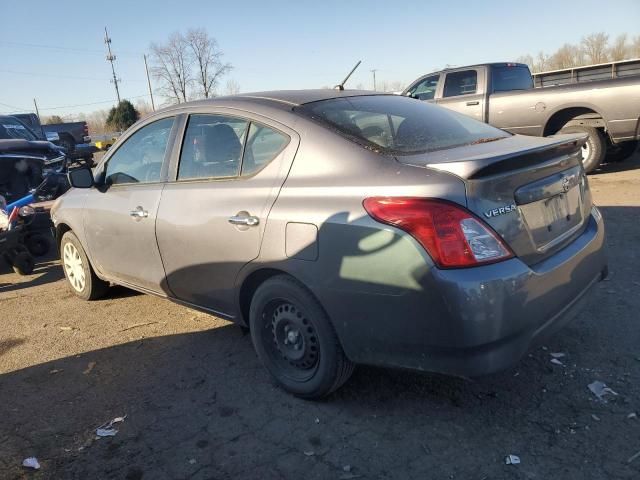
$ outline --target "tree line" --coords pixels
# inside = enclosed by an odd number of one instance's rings
[[[631,37],[627,34],[622,34],[613,39],[607,34],[603,32],[598,32],[586,36],[577,44],[566,43],[550,55],[542,51],[535,55],[528,54],[517,58],[518,62],[527,64],[533,72],[537,72],[562,69],[593,64],[604,63],[640,57],[640,36]]]

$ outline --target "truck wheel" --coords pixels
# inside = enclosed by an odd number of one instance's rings
[[[603,134],[597,128],[586,126],[571,126],[562,128],[558,133],[562,134],[569,133],[586,133],[588,136],[587,140],[582,148],[582,161],[585,172],[590,173],[597,169],[604,160],[606,152],[606,141]]]
[[[60,142],[60,146],[65,149],[67,156],[69,157],[74,153],[75,149],[75,143],[71,140],[65,137],[66,138],[61,138]]]
[[[72,231],[68,231],[63,235],[60,246],[62,264],[64,272],[72,292],[81,299],[86,300],[95,300],[105,295],[108,290],[109,284],[97,277],[80,242]]]
[[[35,265],[34,259],[29,253],[25,251],[21,251],[15,255],[12,260],[12,265],[14,272],[20,275],[29,275],[33,272]]]
[[[606,160],[609,162],[621,162],[625,160],[631,156],[635,153],[638,147],[638,141],[628,141],[620,144],[614,145],[609,145],[606,155]]]
[[[50,251],[51,243],[48,237],[42,234],[33,234],[26,237],[25,244],[31,255],[38,257],[46,255]]]
[[[322,306],[306,288],[294,279],[284,274],[265,281],[256,291],[251,301],[249,318],[252,341],[261,362],[278,383],[287,391],[301,398],[312,399],[320,398],[329,394],[341,386],[351,375],[355,366],[346,356],[330,321]]]

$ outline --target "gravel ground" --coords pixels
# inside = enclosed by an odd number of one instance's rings
[[[640,273],[640,158],[610,167],[590,177],[593,193],[606,218],[611,277],[597,286],[585,312],[542,347],[537,347],[511,370],[472,381],[418,373],[360,367],[347,385],[322,403],[298,400],[274,386],[256,359],[248,336],[232,324],[159,299],[115,287],[107,299],[91,303],[79,302],[67,289],[57,261],[42,262],[33,276],[20,278],[0,267],[0,478],[112,479],[353,479],[625,479],[640,478],[640,456],[628,462],[640,449],[640,417],[640,385]],[[115,417],[127,414],[115,437],[95,439],[95,428]],[[598,401],[586,386],[595,380],[603,381],[619,394]],[[35,473],[20,467],[22,459],[35,455],[43,468]],[[550,363],[552,352],[564,352],[563,366]],[[504,465],[508,453],[520,456],[520,465]]]

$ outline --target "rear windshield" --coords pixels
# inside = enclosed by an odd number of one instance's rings
[[[29,128],[17,119],[10,117],[2,117],[0,120],[0,139],[22,139],[30,141],[37,140],[36,136]]]
[[[362,96],[338,98],[309,103],[295,109],[321,123],[351,140],[377,152],[391,154],[414,154],[503,139],[511,135],[508,133],[458,113],[408,97],[390,95]]]
[[[493,91],[496,92],[518,90],[525,90],[533,88],[532,78],[528,68],[523,66],[506,66],[502,67],[494,67],[492,70],[492,79]]]

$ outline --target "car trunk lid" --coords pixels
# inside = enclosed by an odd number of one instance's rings
[[[585,175],[580,162],[580,149],[586,138],[566,135],[549,138],[526,137],[517,135],[508,138],[419,155],[400,156],[396,159],[402,163],[443,171],[458,176],[466,183],[467,208],[480,217],[500,235],[518,257],[530,265],[543,260],[565,246],[578,236],[585,227],[591,207],[591,199]]]

